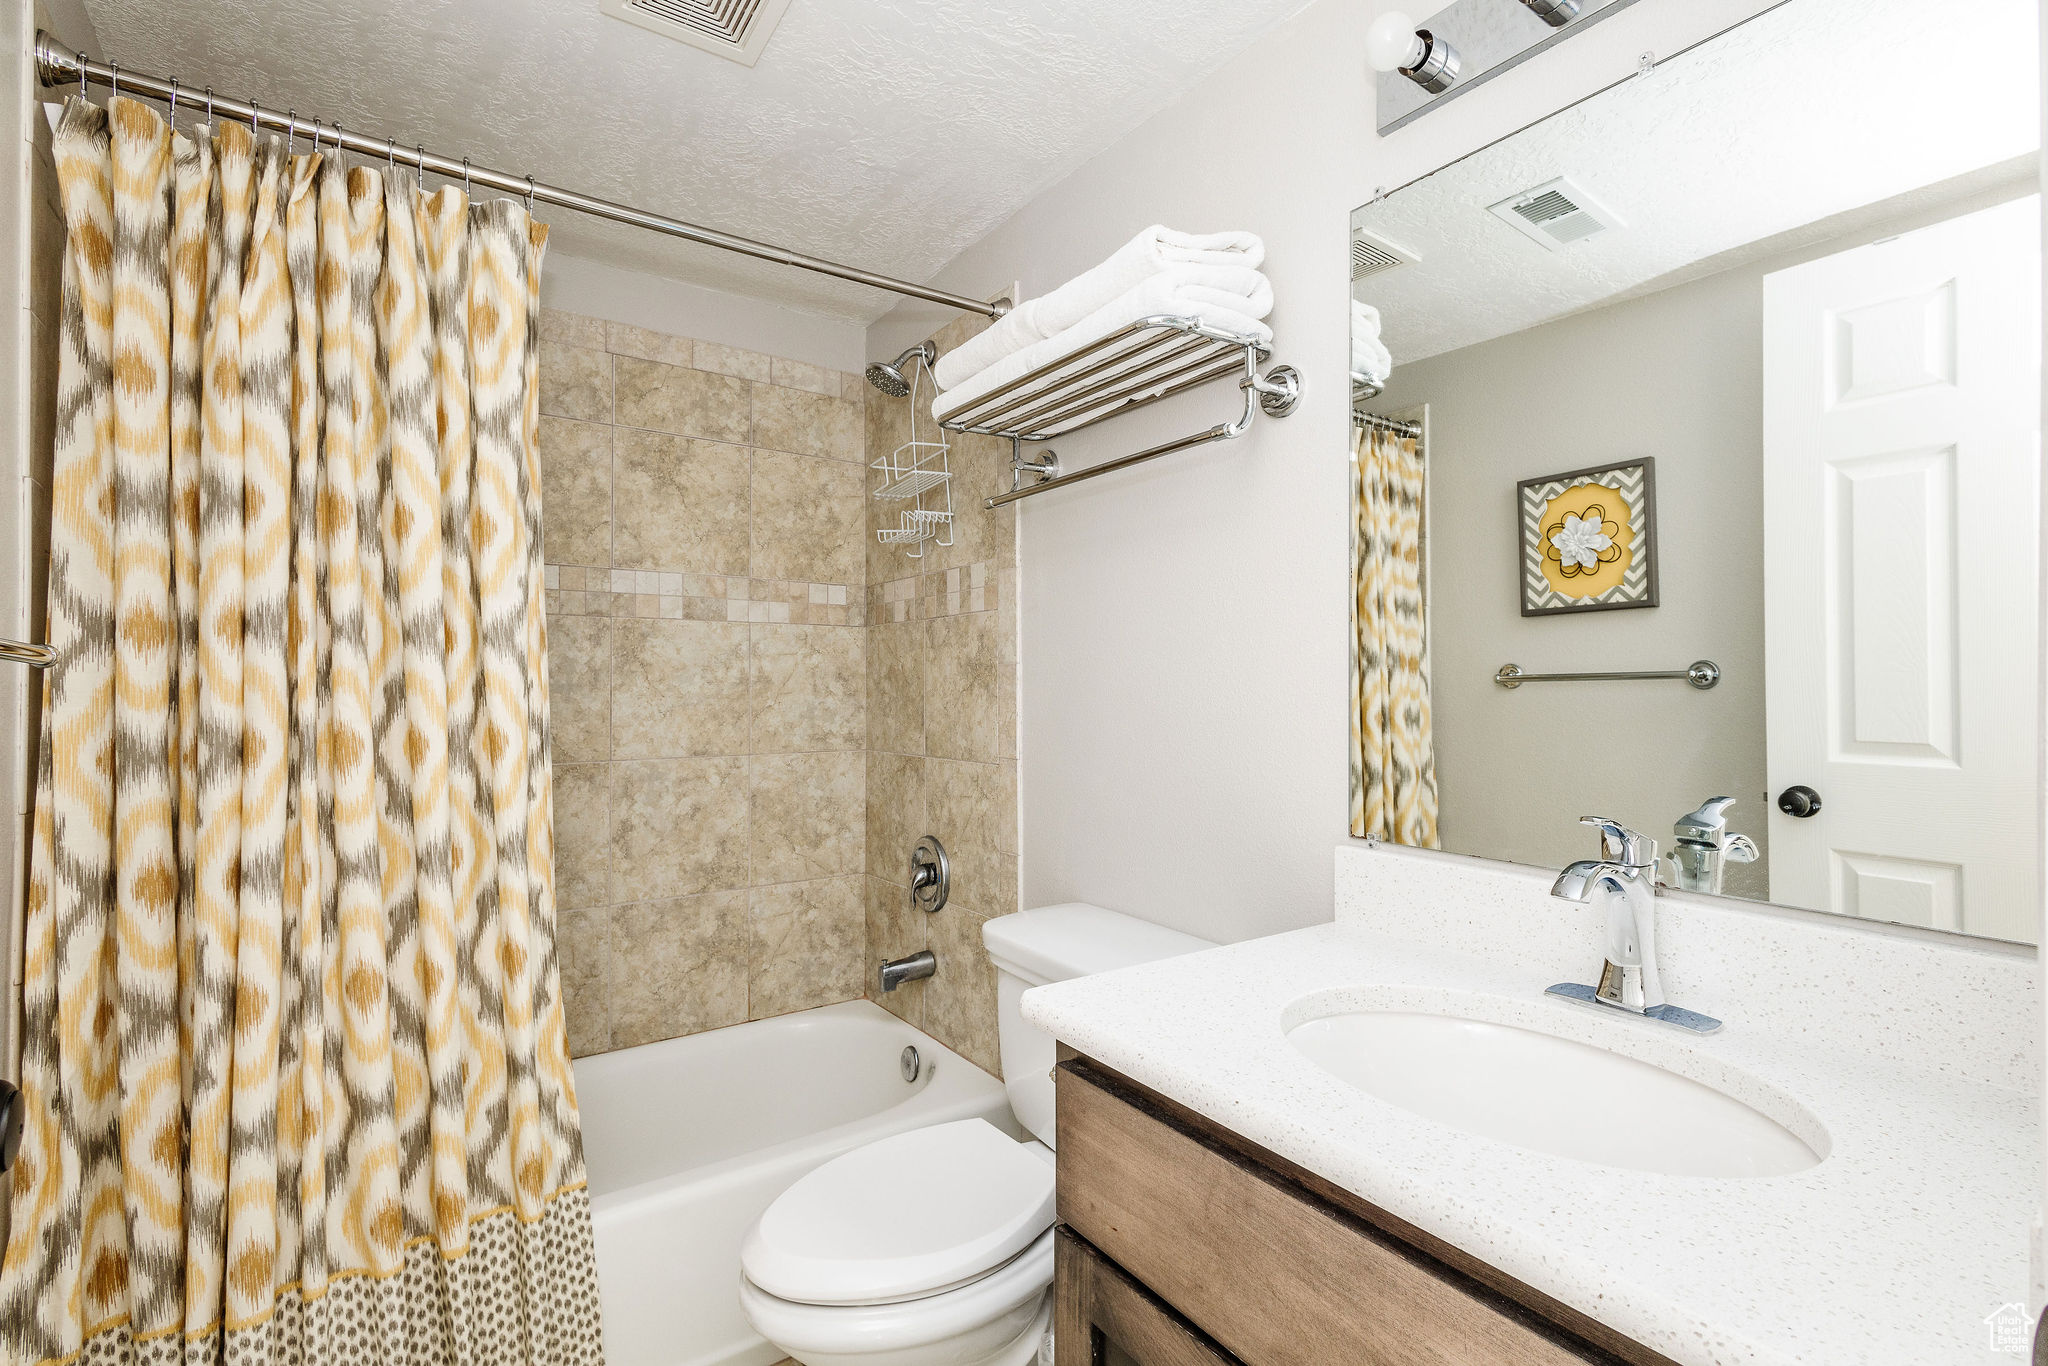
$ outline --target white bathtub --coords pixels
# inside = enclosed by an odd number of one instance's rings
[[[739,1248],[750,1223],[795,1179],[830,1158],[884,1134],[978,1115],[1021,1138],[1000,1083],[949,1049],[870,1002],[854,1001],[579,1060],[574,1065],[593,1208],[606,1354],[610,1366],[769,1366],[783,1355],[752,1332],[738,1306]],[[901,1080],[898,1056],[907,1044],[918,1048],[924,1068],[915,1084]]]

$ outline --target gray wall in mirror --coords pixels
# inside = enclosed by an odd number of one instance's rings
[[[1427,662],[1440,848],[1551,867],[1592,853],[1580,814],[1610,815],[1672,847],[1673,821],[1710,796],[1736,797],[1728,828],[1751,836],[1762,857],[1725,866],[1726,893],[1910,921],[1924,916],[1915,905],[1776,891],[1769,872],[1774,793],[1766,739],[1764,277],[2036,192],[2035,119],[2010,98],[1961,112],[1914,168],[1949,172],[1930,181],[1833,152],[1861,105],[1892,102],[1883,55],[1843,63],[1826,121],[1776,90],[1758,55],[1792,34],[1812,40],[1847,22],[1907,25],[1911,7],[1897,0],[1859,7],[1837,0],[1794,0],[1637,83],[1611,91],[1354,213],[1353,224],[1423,257],[1354,285],[1354,298],[1380,306],[1395,367],[1381,394],[1360,394],[1360,411],[1425,420]],[[1656,460],[1658,606],[1531,618],[1520,610],[1517,480],[1648,457]],[[1775,144],[1771,164],[1752,167],[1759,192],[1801,174],[1825,182],[1795,195],[1829,211],[1790,220],[1741,201],[1729,169],[1658,158],[1660,120],[1721,120],[1732,143]],[[1486,218],[1489,203],[1560,173],[1583,185],[1623,221],[1604,237],[1551,253]],[[1722,666],[1722,683],[1705,693],[1679,683],[1594,682],[1499,688],[1493,674],[1510,660],[1531,671],[1674,669],[1705,657]],[[2024,54],[2033,48],[2022,5],[1991,0],[1974,6]],[[2032,582],[1963,587],[2006,595],[2016,620],[2034,613]],[[1975,919],[1979,931],[2020,938],[2024,916]],[[2033,90],[2028,66],[2016,59],[2008,76]],[[2008,854],[2032,869],[2032,845],[2017,842]]]

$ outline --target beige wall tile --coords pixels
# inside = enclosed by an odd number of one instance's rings
[[[982,918],[966,908],[951,905],[926,919],[930,945],[938,961],[936,974],[926,981],[924,1029],[991,1074],[1000,1074],[995,973],[981,938]]]
[[[988,561],[1015,563],[1015,504],[987,509],[983,499],[1011,489],[1010,446],[993,437],[961,433],[948,433],[951,448],[948,455],[955,520],[954,544],[949,547],[932,546],[919,567],[928,571]],[[1035,455],[1035,448],[1026,447],[1027,456]]]
[[[843,397],[840,372],[803,362],[776,357],[772,360],[770,380],[774,385],[805,390],[836,399]]]
[[[766,383],[772,379],[772,358],[766,355],[709,341],[698,340],[694,345],[693,364],[697,369]]]
[[[925,750],[926,662],[928,631],[922,620],[871,626],[868,641],[868,744],[872,749],[903,754],[922,754]]]
[[[560,912],[557,918],[557,945],[568,1045],[572,1058],[608,1051],[611,1046],[609,1005],[611,972],[608,944],[609,910],[601,908]]]
[[[618,357],[615,362],[617,385],[617,424],[724,442],[744,442],[748,436],[749,410],[748,384],[731,377],[629,357]]]
[[[743,754],[747,751],[749,714],[748,639],[746,625],[704,621],[621,618],[615,623],[611,712],[612,756],[621,759]]]
[[[611,900],[611,830],[608,764],[563,764],[555,768],[555,844],[557,905],[564,910],[603,905]]]
[[[632,357],[682,367],[691,367],[695,343],[689,339],[617,322],[608,323],[606,346],[614,355]]]
[[[622,761],[612,764],[613,895],[620,901],[662,899],[744,887],[747,881],[747,803],[744,757]]]
[[[613,1047],[629,1047],[737,1023],[746,1019],[748,988],[748,929],[746,892],[734,891],[616,907],[611,913],[614,970],[610,1005]]]
[[[608,618],[592,616],[559,616],[548,623],[549,696],[554,758],[557,763],[599,762],[611,757],[610,720],[612,679],[611,658],[611,623]]]
[[[865,403],[867,394],[873,390],[867,381],[864,373],[842,373],[841,378],[841,388],[840,397],[850,402],[861,404]]]
[[[928,824],[949,851],[952,875],[951,901],[989,918],[1017,910],[1016,860],[1014,855],[1016,820],[1015,765],[971,763],[931,758],[926,764]]]
[[[782,883],[865,872],[865,755],[860,751],[754,756],[749,762],[751,877],[755,884]]]
[[[838,584],[864,584],[866,479],[860,465],[756,449],[752,459],[752,575],[757,578]]]
[[[928,622],[926,730],[927,751],[933,756],[991,762],[1002,757],[1004,731],[1002,714],[1014,692],[1014,680],[1005,676],[995,613],[983,612],[934,619]]]
[[[884,994],[880,989],[876,970],[881,962],[906,957],[927,948],[927,914],[911,905],[906,888],[874,877],[864,879],[866,891],[866,934],[865,989],[867,996],[915,1027],[923,1028],[925,981],[910,982]]]
[[[542,464],[543,546],[549,562],[584,565],[611,564],[613,487],[612,428],[603,424],[542,416],[538,426],[538,447]]]
[[[757,753],[858,749],[865,744],[865,632],[842,627],[757,624],[751,628],[752,748]]]
[[[865,953],[865,916],[862,877],[842,877],[756,888],[748,895],[751,932],[748,1017],[759,1019],[862,996],[862,963]]]
[[[863,409],[840,399],[776,385],[755,385],[753,397],[753,445],[781,451],[851,461],[863,459]]]
[[[907,886],[909,856],[918,839],[929,831],[924,758],[872,752],[868,756],[867,795],[867,872],[900,887]]]
[[[607,325],[603,320],[556,309],[543,309],[541,313],[540,339],[588,349],[604,350],[607,346]]]
[[[613,381],[612,358],[601,350],[544,340],[539,345],[540,412],[545,415],[609,423],[613,415]]]
[[[613,564],[623,567],[719,574],[747,574],[749,554],[750,460],[745,448],[621,428],[615,434],[614,468],[616,517]]]

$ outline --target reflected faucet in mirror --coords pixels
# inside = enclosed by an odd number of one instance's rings
[[[1548,994],[1595,1006],[1623,1010],[1703,1034],[1718,1031],[1721,1021],[1665,1003],[1655,952],[1654,880],[1657,868],[1656,842],[1606,817],[1584,816],[1579,823],[1597,828],[1600,839],[1600,858],[1572,862],[1554,880],[1551,896],[1583,904],[1600,903],[1604,908],[1606,951],[1597,986],[1560,982],[1547,989]]]
[[[1674,823],[1674,852],[1667,862],[1669,873],[1661,881],[1674,889],[1721,894],[1726,863],[1753,863],[1760,857],[1757,845],[1748,836],[1727,830],[1727,811],[1737,802],[1734,797],[1722,796],[1709,799]]]

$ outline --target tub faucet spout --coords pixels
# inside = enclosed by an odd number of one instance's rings
[[[931,977],[936,973],[937,959],[933,951],[925,950],[903,958],[881,962],[879,969],[879,985],[882,992],[890,993],[906,983]]]

